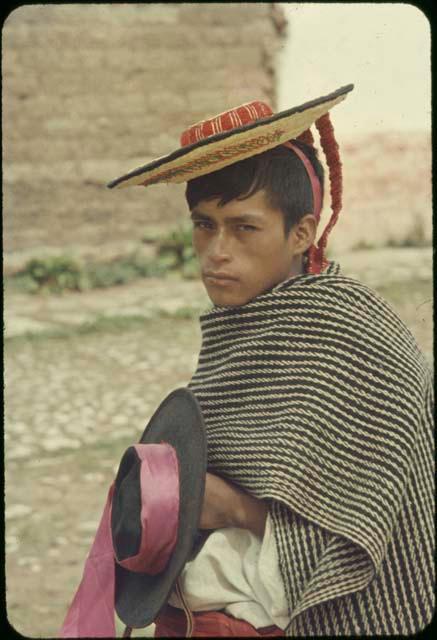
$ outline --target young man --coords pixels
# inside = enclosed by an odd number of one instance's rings
[[[366,635],[414,633],[428,624],[433,614],[433,452],[432,445],[433,385],[430,371],[411,334],[387,303],[369,288],[340,274],[339,266],[325,259],[326,240],[341,208],[341,176],[339,156],[328,113],[353,87],[349,85],[331,94],[275,116],[264,103],[251,103],[193,126],[182,135],[181,149],[115,180],[110,186],[187,180],[186,195],[194,227],[192,240],[201,265],[202,279],[214,307],[201,316],[202,345],[197,368],[189,385],[200,403],[207,430],[208,470],[200,527],[212,531],[194,558],[186,565],[168,605],[156,619],[156,636],[180,636],[185,634],[185,614],[194,624],[193,635]],[[332,215],[316,246],[315,239],[323,201],[323,171],[315,153],[309,127],[316,123],[329,170]]]

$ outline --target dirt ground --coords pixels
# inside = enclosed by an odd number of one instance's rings
[[[200,283],[156,280],[139,280],[131,285],[102,291],[51,297],[7,295],[5,359],[6,547],[7,610],[9,621],[21,634],[32,637],[56,637],[69,603],[80,580],[84,561],[120,457],[127,446],[138,440],[154,409],[170,390],[186,385],[195,367],[200,338],[197,317],[183,318],[177,311],[200,308],[205,300]],[[431,248],[357,252],[345,254],[341,261],[345,272],[371,284],[391,302],[412,331],[422,349],[432,364],[432,284],[430,276]],[[80,332],[85,323],[103,318],[121,319],[121,325],[104,325],[91,333]],[[47,331],[70,329],[63,337],[47,337]],[[117,630],[122,633],[122,625],[117,621]]]

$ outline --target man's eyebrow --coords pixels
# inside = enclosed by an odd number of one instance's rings
[[[226,217],[226,221],[232,222],[247,223],[258,223],[262,222],[261,216],[254,213],[252,214],[250,213],[236,215],[234,216],[230,215]],[[211,216],[195,209],[193,209],[191,213],[191,219],[203,219],[212,220]]]
[[[201,212],[196,209],[193,209],[191,212],[191,216],[190,214],[191,219],[197,218],[212,219],[208,215]]]
[[[232,216],[231,215],[230,220],[234,222],[253,223],[260,223],[262,220],[260,216],[256,214],[246,213],[248,214],[241,214],[236,216]]]

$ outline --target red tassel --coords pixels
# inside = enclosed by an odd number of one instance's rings
[[[328,266],[328,262],[324,255],[323,247],[319,246],[312,245],[307,252],[307,258],[308,260],[306,273],[317,274],[321,272]]]
[[[327,242],[327,236],[337,221],[342,205],[342,178],[341,163],[338,144],[335,139],[333,127],[328,112],[318,119],[315,123],[320,135],[320,143],[325,155],[329,172],[331,203],[332,214],[324,230],[321,235],[316,247],[312,246],[308,251],[308,273],[319,273],[327,267],[328,263],[324,254]]]

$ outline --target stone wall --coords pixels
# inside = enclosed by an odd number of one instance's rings
[[[23,6],[11,13],[3,28],[4,243],[5,261],[17,254],[37,254],[43,249],[103,250],[113,245],[138,240],[148,226],[173,224],[184,215],[183,186],[159,186],[111,191],[104,186],[108,181],[136,166],[176,148],[181,130],[199,119],[253,99],[268,100],[275,108],[275,56],[285,31],[285,23],[280,9],[273,3],[155,4],[130,5],[45,5]]]

